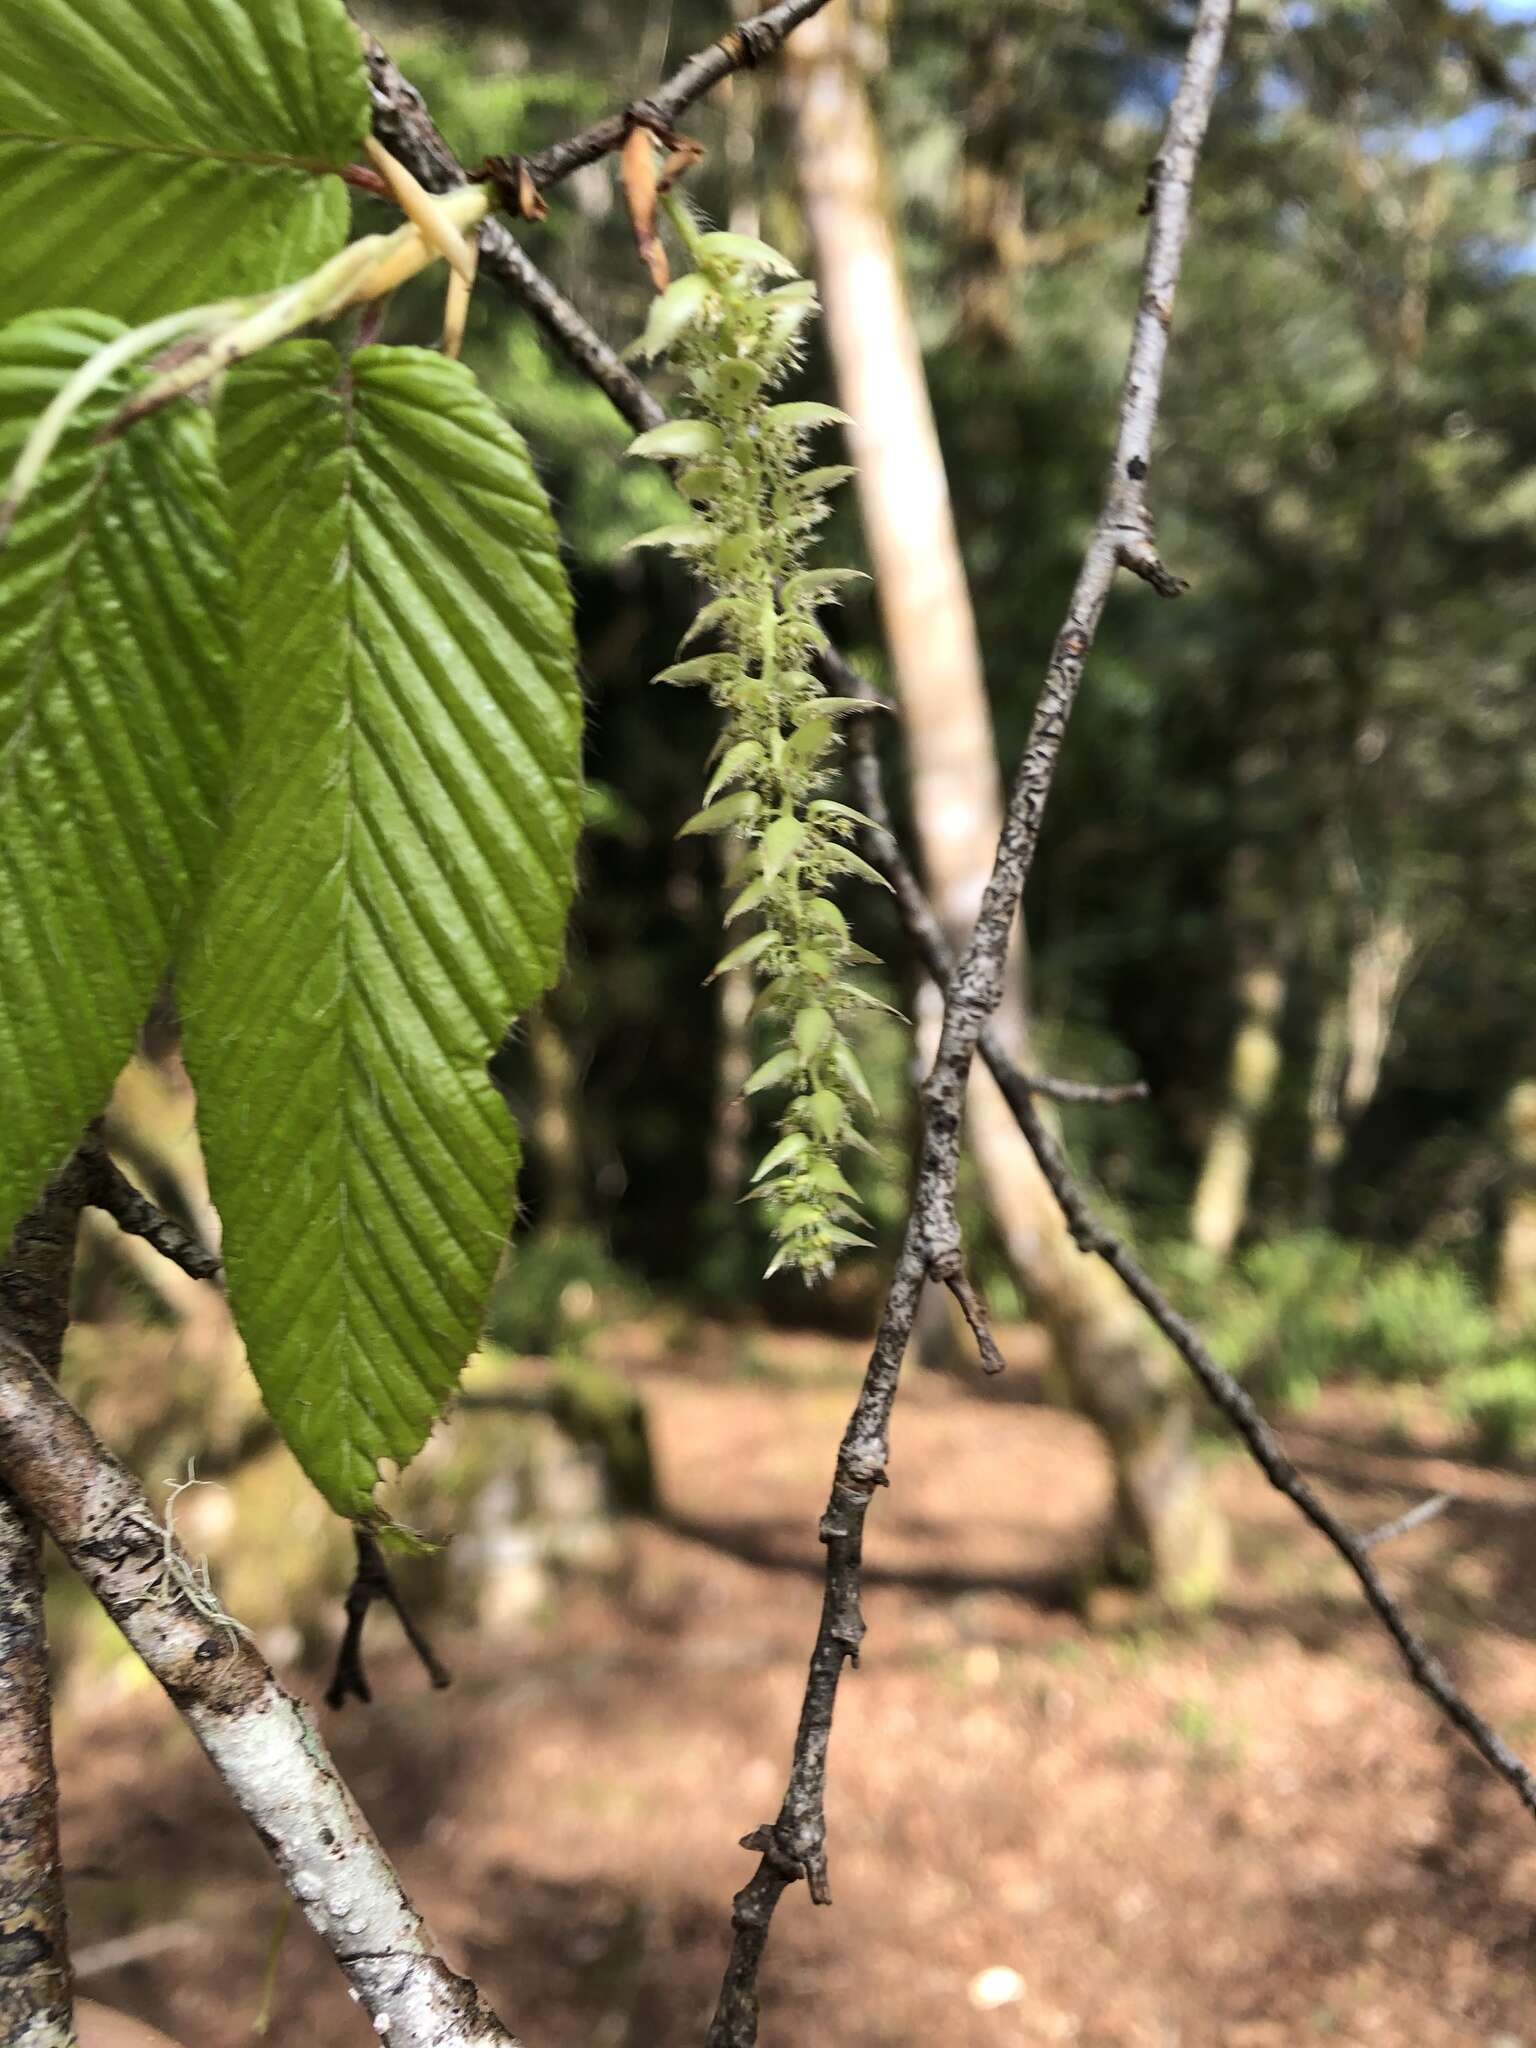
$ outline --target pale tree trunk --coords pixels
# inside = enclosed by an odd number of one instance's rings
[[[1274,1098],[1282,1063],[1279,1027],[1286,996],[1295,924],[1266,882],[1263,858],[1257,846],[1240,846],[1231,863],[1229,903],[1238,966],[1235,978],[1236,1022],[1229,1055],[1224,1097],[1210,1126],[1191,1210],[1191,1244],[1213,1264],[1227,1260],[1246,1222],[1259,1131]]]
[[[931,898],[957,950],[969,934],[993,860],[1001,819],[1000,778],[976,630],[919,349],[901,275],[866,81],[866,59],[878,29],[868,15],[852,20],[846,0],[837,0],[792,38],[784,59],[798,166],[826,309],[826,329],[858,473],[859,501],[910,750],[913,816]],[[968,1104],[969,1139],[994,1221],[1034,1313],[1046,1328],[1074,1403],[1103,1433],[1114,1465],[1115,1503],[1108,1558],[1112,1569],[1185,1604],[1211,1597],[1225,1568],[1225,1531],[1205,1487],[1194,1447],[1191,1408],[1174,1360],[1106,1269],[1073,1246],[1050,1190],[994,1082],[977,1067]],[[997,1022],[1011,1053],[1028,1065],[1022,975],[1013,973]]]
[[[1226,1261],[1245,1223],[1258,1131],[1273,1096],[1282,1064],[1278,1027],[1285,996],[1285,979],[1277,964],[1249,965],[1239,972],[1237,989],[1239,1018],[1231,1049],[1225,1102],[1212,1124],[1192,1205],[1190,1232],[1193,1245],[1213,1261]]]
[[[1375,1099],[1396,1016],[1418,950],[1413,929],[1401,915],[1390,911],[1376,913],[1364,902],[1352,868],[1347,887],[1354,900],[1353,925],[1343,984],[1327,1001],[1320,1022],[1309,1109],[1313,1216],[1325,1223],[1330,1212],[1333,1179],[1353,1131]]]
[[[1510,1183],[1499,1247],[1497,1306],[1501,1325],[1512,1334],[1536,1328],[1536,1082],[1524,1081],[1511,1090],[1505,1113],[1509,1153]]]
[[[528,1014],[527,1033],[534,1101],[531,1132],[545,1176],[544,1221],[557,1228],[579,1224],[585,1212],[585,1177],[578,1134],[580,1078],[566,1038],[547,1000]]]

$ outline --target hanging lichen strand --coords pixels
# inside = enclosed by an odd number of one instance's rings
[[[747,1092],[788,1087],[777,1139],[753,1175],[778,1242],[768,1273],[790,1266],[809,1277],[827,1272],[841,1248],[865,1244],[855,1195],[840,1165],[849,1146],[870,1149],[854,1125],[853,1101],[873,1102],[843,1025],[851,1010],[877,1001],[845,978],[851,964],[874,958],[856,945],[830,890],[843,876],[884,881],[847,843],[866,819],[825,793],[833,783],[841,718],[865,708],[858,700],[825,696],[810,666],[822,641],[814,610],[857,571],[803,567],[811,537],[827,513],[826,493],[853,473],[846,465],[804,468],[811,432],[845,417],[833,407],[814,402],[770,403],[769,396],[798,358],[800,331],[816,308],[815,287],[774,250],[746,236],[700,232],[676,206],[668,209],[696,266],[658,297],[634,353],[653,359],[665,353],[685,372],[693,414],[639,436],[630,453],[682,464],[676,484],[695,511],[689,522],[647,533],[637,545],[664,545],[686,560],[712,593],[683,643],[712,634],[721,650],[680,660],[656,680],[706,686],[726,717],[702,807],[682,831],[735,835],[726,923],[755,915],[758,929],[727,952],[714,971],[750,965],[760,984],[758,1007],[783,1038],[747,1082]]]

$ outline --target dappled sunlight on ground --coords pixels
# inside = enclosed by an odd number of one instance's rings
[[[1528,1985],[1536,1885],[1536,1830],[1400,1680],[1337,1567],[1237,1459],[1222,1459],[1216,1479],[1236,1519],[1240,1574],[1218,1616],[1182,1627],[1102,1606],[1090,1630],[1073,1601],[1107,1488],[1090,1436],[1071,1418],[923,1374],[902,1395],[892,1477],[871,1518],[865,1668],[847,1680],[832,1749],[832,1910],[792,1891],[779,1912],[766,1979],[765,2047],[1280,2048],[1311,2040],[1398,2048],[1511,2048],[1536,2041]],[[453,1959],[473,1972],[531,2048],[677,2048],[702,2041],[725,1947],[730,1893],[752,1867],[735,1839],[776,1809],[815,1619],[820,1561],[814,1530],[859,1355],[856,1347],[714,1334],[690,1350],[635,1343],[630,1361],[649,1398],[667,1515],[634,1529],[623,1591],[572,1588],[538,1627],[496,1640],[444,1636],[457,1687],[440,1695],[379,1635],[375,1708],[322,1715],[343,1767]],[[93,1701],[74,1686],[60,1735],[73,1924],[91,1992],[206,2048],[246,2043],[283,1906],[262,1857],[163,1700],[147,1689]],[[1391,1576],[1459,1677],[1527,1751],[1536,1746],[1536,1604],[1524,1558],[1536,1481],[1467,1464],[1424,1412],[1332,1395],[1293,1428],[1300,1458],[1365,1527],[1448,1485],[1465,1503],[1385,1552]],[[369,2038],[330,1962],[304,1925],[289,1924],[279,1956],[268,2039],[300,2048]]]

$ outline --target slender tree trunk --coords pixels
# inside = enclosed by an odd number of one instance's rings
[[[1310,1130],[1311,1212],[1317,1223],[1326,1224],[1331,1213],[1333,1180],[1352,1133],[1375,1099],[1399,1004],[1413,964],[1417,944],[1412,928],[1402,916],[1392,912],[1375,913],[1364,901],[1352,869],[1346,887],[1353,902],[1346,914],[1353,923],[1342,983],[1326,1001],[1320,1020],[1309,1111]]]
[[[1279,1025],[1285,1002],[1293,937],[1293,921],[1265,883],[1262,858],[1255,845],[1243,845],[1232,859],[1230,885],[1230,914],[1238,965],[1235,978],[1236,1018],[1223,1097],[1209,1131],[1191,1210],[1191,1243],[1213,1263],[1227,1260],[1245,1224],[1259,1130],[1273,1099],[1281,1068]]]
[[[850,19],[844,0],[802,27],[785,54],[799,170],[827,313],[827,332],[858,471],[859,499],[910,748],[913,810],[926,878],[937,910],[957,948],[970,933],[992,863],[1002,816],[1000,780],[977,634],[919,349],[902,279],[859,42],[871,40],[871,23]],[[970,1142],[996,1224],[1034,1313],[1047,1328],[1074,1403],[1105,1435],[1117,1482],[1108,1560],[1113,1570],[1176,1601],[1195,1602],[1214,1593],[1225,1565],[1225,1532],[1205,1488],[1194,1450],[1190,1406],[1174,1360],[1108,1271],[1074,1247],[1049,1189],[995,1084],[978,1067],[967,1106]],[[1015,971],[997,1019],[1012,1052],[1028,1064],[1022,976]]]
[[[39,1529],[12,1493],[0,1484],[0,2041],[18,2048],[73,2048],[72,1983],[57,1823],[57,1798],[51,1734],[52,1699],[43,1605],[43,1568]],[[86,1187],[83,1166],[76,1158],[48,1186],[39,1204],[18,1226],[0,1276],[0,1304],[13,1331],[29,1345],[44,1371],[57,1373],[68,1317],[76,1238]]]
[[[546,999],[529,1014],[527,1029],[534,1098],[531,1132],[544,1173],[545,1193],[544,1220],[557,1228],[579,1224],[585,1212],[585,1176],[578,1133],[580,1089],[579,1075],[564,1034]]]
[[[1239,1021],[1232,1045],[1225,1102],[1212,1126],[1191,1211],[1191,1240],[1197,1248],[1218,1262],[1228,1258],[1246,1219],[1258,1129],[1274,1095],[1281,1064],[1278,1024],[1285,996],[1285,977],[1274,966],[1247,967],[1238,977]]]
[[[1536,1082],[1524,1081],[1511,1090],[1505,1113],[1509,1153],[1509,1189],[1500,1239],[1497,1302],[1500,1322],[1508,1332],[1517,1333],[1536,1328]]]

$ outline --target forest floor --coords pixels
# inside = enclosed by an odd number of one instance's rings
[[[1034,1352],[1029,1331],[1013,1334],[1014,1384],[997,1395],[921,1373],[902,1392],[890,1490],[870,1516],[865,1665],[845,1680],[832,1752],[830,1834],[834,1908],[815,1909],[799,1886],[781,1904],[766,1968],[765,2048],[1048,2048],[1278,2048],[1317,2041],[1343,2048],[1536,2048],[1536,1827],[1408,1686],[1341,1569],[1241,1459],[1215,1456],[1212,1475],[1234,1523],[1238,1565],[1228,1599],[1196,1625],[1072,1603],[1107,1490],[1095,1444],[1081,1424],[1028,1400]],[[641,1328],[626,1361],[649,1400],[667,1516],[631,1529],[623,1583],[572,1588],[539,1625],[515,1636],[443,1640],[457,1685],[434,1694],[380,1621],[373,1708],[322,1715],[341,1763],[453,1961],[473,1973],[532,2048],[699,2048],[719,1977],[732,1892],[753,1866],[735,1838],[776,1811],[820,1594],[816,1522],[862,1353],[823,1338],[707,1333],[682,1358]],[[282,1904],[263,1857],[158,1692],[72,1694],[59,1732],[74,1933],[92,1995],[168,2028],[191,2048],[247,2044]],[[1340,1391],[1286,1426],[1297,1459],[1366,1528],[1445,1488],[1459,1504],[1381,1553],[1389,1576],[1460,1679],[1517,1745],[1536,1750],[1536,1476],[1469,1463],[1427,1404]],[[267,2039],[289,2048],[340,2048],[372,2038],[317,1940],[294,1922],[279,1949]]]

